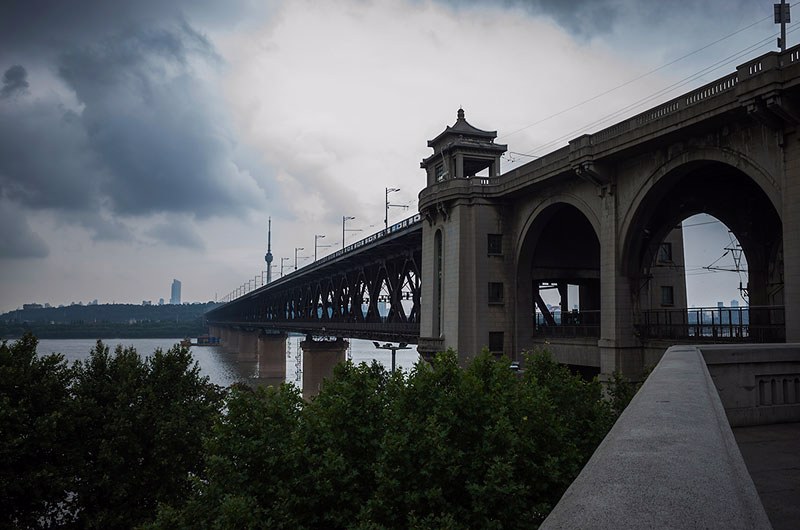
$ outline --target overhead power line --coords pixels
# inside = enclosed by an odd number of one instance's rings
[[[776,33],[774,34],[699,71],[656,92],[623,107],[614,112],[604,116],[587,125],[583,126],[544,144],[538,146],[520,155],[533,156],[535,152],[549,149],[588,130],[618,118],[622,115],[653,100],[662,96],[667,93],[690,83],[705,75],[739,60],[753,51],[768,45],[774,41]],[[794,28],[789,32],[796,32],[799,28]]]
[[[715,40],[693,51],[646,72],[635,77],[623,83],[582,101],[539,120],[502,136],[498,140],[504,139],[554,118],[559,116],[627,86],[696,54],[730,38],[770,19],[769,15],[738,30]],[[524,156],[524,153],[517,153]]]

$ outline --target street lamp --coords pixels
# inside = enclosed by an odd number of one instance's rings
[[[302,247],[296,247],[295,250],[295,257],[294,270],[296,271],[298,267],[298,251],[300,250],[304,250],[304,248]]]
[[[376,348],[380,349],[391,350],[392,354],[392,360],[391,371],[394,372],[395,370],[395,365],[396,351],[399,350],[411,349],[406,343],[400,343],[396,346],[390,343],[387,343],[382,345],[375,341],[373,343]]]
[[[400,188],[385,188],[385,229],[388,230],[388,211],[390,207],[398,207],[408,209],[408,205],[390,204],[388,197],[389,193],[400,191]]]
[[[345,245],[345,236],[346,228],[345,228],[347,220],[355,220],[355,217],[351,216],[343,216],[342,219],[342,248],[344,251]]]
[[[281,277],[283,276],[284,272],[284,262],[290,259],[289,257],[282,257],[281,260]]]
[[[317,251],[318,247],[330,247],[330,245],[319,245],[318,242],[319,239],[325,238],[325,235],[315,235],[315,246],[314,257],[314,261],[317,261]]]

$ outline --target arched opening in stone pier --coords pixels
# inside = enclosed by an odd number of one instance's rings
[[[646,191],[635,208],[625,239],[624,267],[630,279],[635,331],[645,344],[661,341],[724,341],[781,342],[785,337],[783,297],[782,223],[776,208],[760,185],[743,171],[723,162],[706,160],[687,163],[668,172]],[[687,294],[679,293],[686,285],[686,270],[681,249],[675,247],[674,228],[680,228],[683,221],[698,214],[708,214],[725,225],[733,236],[727,250],[747,272],[743,279],[741,303],[712,307],[687,307]],[[688,298],[693,299],[698,294],[689,291]],[[698,267],[697,263],[689,263],[689,268]],[[708,242],[718,246],[719,240]],[[685,230],[691,230],[689,221]]]
[[[560,202],[546,207],[533,220],[524,237],[518,260],[517,281],[517,345],[524,350],[546,343],[558,360],[587,375],[594,375],[599,367],[596,352],[597,340],[600,334],[600,245],[596,229],[583,212],[573,205]]]

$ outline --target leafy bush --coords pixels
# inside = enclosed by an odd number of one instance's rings
[[[17,528],[70,525],[88,528],[130,528],[154,518],[158,502],[177,502],[190,492],[190,474],[199,473],[203,462],[203,438],[219,416],[223,392],[200,374],[187,349],[178,346],[142,359],[133,348],[118,347],[112,355],[100,340],[85,362],[77,362],[69,369],[60,355],[36,356],[37,340],[28,334],[10,347],[4,342],[0,349],[0,444],[4,465],[0,474],[0,502],[8,504],[3,511],[4,525]]]
[[[582,467],[615,418],[597,382],[585,382],[540,352],[529,357],[525,373],[516,374],[486,353],[476,358],[467,369],[460,368],[453,351],[437,356],[432,366],[421,362],[407,375],[386,372],[381,366],[342,364],[314,400],[304,404],[293,387],[232,392],[227,399],[228,414],[221,419],[207,445],[205,473],[196,481],[192,497],[182,506],[162,507],[158,521],[151,528],[328,528],[529,528],[543,519]]]

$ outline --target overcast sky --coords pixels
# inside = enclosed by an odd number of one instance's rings
[[[349,243],[383,227],[384,187],[400,187],[390,200],[411,208],[390,210],[390,222],[416,212],[416,198],[425,181],[418,162],[431,153],[425,143],[454,122],[460,105],[473,126],[496,131],[513,154],[504,161],[503,171],[531,159],[518,153],[543,154],[586,132],[592,132],[735,70],[737,64],[775,48],[771,0],[650,1],[646,0],[520,0],[488,1],[360,0],[268,2],[255,0],[10,1],[0,7],[0,313],[30,302],[58,304],[91,300],[139,303],[168,297],[173,277],[183,281],[183,301],[205,301],[221,297],[264,270],[268,216],[272,216],[272,245],[279,276],[282,257],[313,256],[315,234],[325,234],[320,255],[341,247],[341,216],[355,216]],[[715,236],[687,237],[687,268],[709,265],[730,241],[721,227]],[[705,299],[689,298],[696,306],[734,298],[738,277],[730,272],[703,276]],[[728,287],[708,287],[726,274]]]

